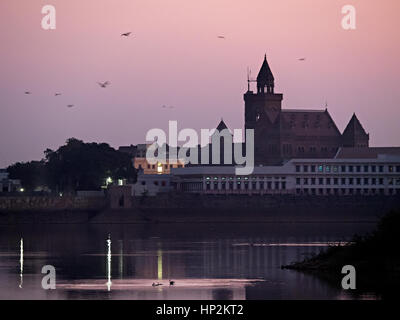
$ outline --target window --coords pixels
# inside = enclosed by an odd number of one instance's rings
[[[311,165],[311,172],[315,172],[316,168],[316,166],[315,165]],[[400,165],[399,168],[400,169]],[[398,171],[400,172],[400,170]]]
[[[357,173],[361,172],[361,166],[357,165],[359,166],[356,166],[356,172],[359,172]]]
[[[349,167],[349,172],[353,172],[353,166],[351,164]]]
[[[346,172],[346,166],[342,165],[341,168],[341,172]]]
[[[323,185],[324,183],[323,182],[323,178],[319,178],[319,185]]]
[[[338,172],[338,166],[333,166],[332,169],[333,172],[336,173]]]
[[[371,183],[372,185],[376,185],[376,178],[372,178]]]
[[[396,168],[396,172],[398,172],[399,174],[400,170],[400,165],[397,165]]]
[[[341,184],[345,185],[346,183],[346,178],[341,178]]]
[[[349,178],[349,185],[353,185],[353,178]]]
[[[331,178],[326,178],[326,184],[329,185],[331,184]]]
[[[311,178],[311,185],[315,185],[316,183],[316,178]]]
[[[281,185],[283,190],[287,189],[286,188],[286,182],[282,182]]]
[[[296,172],[300,172],[300,165],[296,165]]]
[[[303,167],[303,172],[308,172],[308,167],[309,166],[305,165]]]
[[[334,178],[334,185],[338,185],[338,181],[339,179],[338,178]]]
[[[374,165],[371,166],[371,171],[374,172],[376,172],[376,166]]]
[[[380,165],[379,167],[379,171],[381,174],[384,170],[384,166]]]
[[[361,185],[361,178],[357,178],[356,181],[356,183],[357,185]]]
[[[369,178],[364,178],[364,185],[369,185]]]
[[[275,182],[275,189],[279,189],[279,182]]]
[[[328,164],[325,169],[326,172],[331,172],[331,168]]]
[[[389,167],[388,165],[388,170],[390,173],[394,172],[394,168],[391,164]]]
[[[368,165],[364,165],[364,172],[369,172],[369,166]]]
[[[308,185],[308,178],[304,178],[303,181],[303,183],[304,185]]]
[[[299,185],[300,185],[301,182],[299,181],[301,181],[300,178],[296,178],[296,184]]]
[[[319,165],[318,168],[318,172],[323,172],[323,165]]]

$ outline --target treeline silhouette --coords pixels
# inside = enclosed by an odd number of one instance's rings
[[[128,154],[120,152],[111,147],[106,143],[86,143],[75,138],[71,138],[66,141],[66,144],[54,151],[50,149],[44,150],[45,157],[40,161],[32,161],[23,163],[18,162],[8,167],[7,170],[11,179],[20,179],[25,192],[30,192],[47,190],[54,193],[73,193],[78,190],[100,190],[107,180],[115,181],[119,179],[126,179],[130,182],[136,181],[136,171],[133,166],[132,159]]]

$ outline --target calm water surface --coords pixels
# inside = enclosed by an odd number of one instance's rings
[[[372,230],[374,224],[327,223],[319,224],[307,223],[235,224],[199,224],[195,225],[173,224],[143,225],[84,225],[0,226],[0,299],[337,299],[374,298],[374,295],[352,296],[320,279],[294,271],[280,269],[281,265],[301,260],[324,249],[327,245],[337,242],[349,241],[354,233],[363,234]],[[43,265],[53,265],[56,270],[56,290],[43,290],[41,286],[43,276],[41,272]],[[176,282],[173,286],[168,285],[170,279]],[[152,286],[154,282],[162,285]]]

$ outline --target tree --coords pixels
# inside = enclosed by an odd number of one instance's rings
[[[132,159],[128,154],[122,153],[112,148],[107,143],[84,143],[83,141],[73,138],[66,140],[66,144],[55,151],[48,149],[45,152],[47,176],[48,176],[48,182],[52,190],[59,192],[72,192],[78,190],[92,190],[99,189],[104,185],[107,178],[114,180],[125,178],[132,182],[136,180],[136,171],[132,164]]]
[[[47,177],[45,164],[44,160],[40,161],[33,161],[24,163],[18,162],[8,167],[7,170],[11,179],[17,179],[21,180],[21,185],[25,190],[30,192],[34,191],[37,187],[41,186],[45,186],[47,183]]]

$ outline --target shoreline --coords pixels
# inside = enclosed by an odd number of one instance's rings
[[[177,223],[185,224],[198,223],[332,223],[376,223],[385,212],[400,208],[400,197],[351,197],[347,198],[325,197],[260,196],[242,197],[183,195],[165,195],[161,197],[141,199],[130,198],[128,207],[113,207],[113,202],[107,198],[52,197],[26,197],[0,198],[0,224],[72,224],[76,223],[87,224],[144,224]]]

